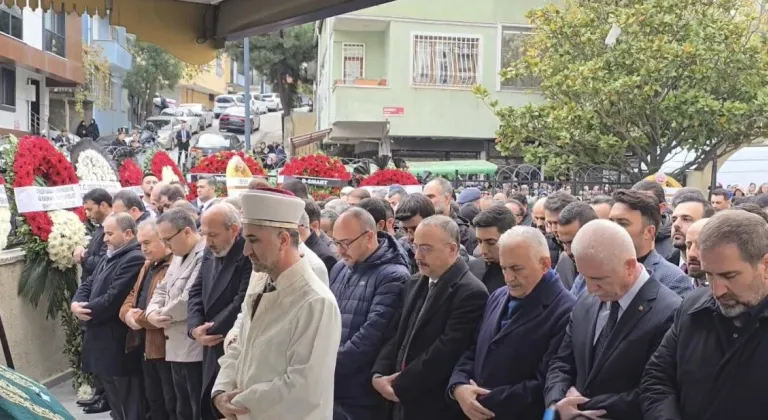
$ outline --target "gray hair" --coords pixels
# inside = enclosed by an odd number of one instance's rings
[[[439,177],[429,182],[439,185],[443,193],[443,194],[448,195],[452,197],[453,195],[453,187],[449,181],[444,178],[440,177]]]
[[[225,228],[230,228],[235,225],[238,226],[242,226],[240,215],[240,211],[232,205],[225,202],[212,205],[206,212],[216,211],[220,211],[223,215],[223,221]]]
[[[372,194],[374,196],[378,198],[384,199],[387,197],[387,193],[388,191],[387,187],[378,187],[373,189]]]
[[[113,213],[106,217],[114,220],[121,232],[131,231],[134,236],[137,232],[137,227],[135,222],[131,215],[127,213]]]
[[[198,211],[196,207],[188,201],[184,200],[180,200],[174,202],[170,207],[173,208],[181,209],[187,212],[193,219],[198,217]]]
[[[500,247],[510,246],[518,242],[522,242],[528,246],[530,252],[536,257],[550,257],[549,247],[545,236],[536,228],[528,226],[517,225],[508,230],[501,235],[498,242]]]
[[[458,224],[450,217],[442,215],[433,215],[421,221],[418,227],[428,227],[430,226],[437,227],[444,231],[453,242],[458,245],[460,244],[460,234]]]
[[[335,224],[335,223],[339,216],[337,212],[331,209],[326,208],[321,211],[321,219],[323,218],[327,218],[330,222],[331,226],[331,230]]]
[[[159,215],[156,221],[158,225],[162,223],[169,223],[175,230],[180,231],[186,228],[190,228],[191,230],[196,232],[197,228],[194,220],[190,214],[185,210],[181,208],[172,208]]]
[[[146,228],[151,229],[153,233],[157,234],[157,224],[154,218],[148,218],[139,223],[137,230],[141,230],[142,228]]]
[[[402,187],[393,187],[395,188],[390,188],[390,189],[387,195],[388,198],[391,198],[395,196],[399,195],[403,196],[400,198],[402,198],[408,195],[407,191]]]
[[[625,260],[637,257],[636,251],[630,235],[624,228],[617,224],[608,220],[597,219],[589,222],[580,228],[573,240],[571,246],[574,256],[577,261],[581,258],[588,257],[592,257],[615,263],[627,261]]]
[[[346,202],[340,199],[332,199],[334,200],[330,200],[325,206],[325,209],[332,210],[338,214],[340,214],[346,210],[349,206]]]
[[[141,211],[144,212],[146,209],[145,205],[141,198],[134,192],[130,190],[121,190],[114,195],[113,200],[113,206],[115,201],[121,201],[125,207],[129,210],[132,208],[136,208]]]
[[[721,211],[712,216],[701,230],[698,240],[699,251],[711,250],[729,244],[735,245],[739,250],[743,260],[755,266],[768,252],[768,223],[761,217],[745,211]]]
[[[376,232],[378,229],[375,221],[372,215],[367,211],[362,208],[355,206],[353,206],[344,211],[338,218],[350,217],[356,220],[364,231],[369,231]]]
[[[227,197],[227,198],[223,200],[223,203],[229,204],[239,211],[242,211],[242,201],[240,197]]]

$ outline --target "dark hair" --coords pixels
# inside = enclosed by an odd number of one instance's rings
[[[703,217],[706,218],[712,217],[715,213],[715,211],[711,204],[704,196],[701,192],[697,190],[696,192],[687,192],[678,196],[676,195],[674,199],[673,197],[674,207],[680,206],[678,205],[689,202],[695,202],[701,204],[703,208]]]
[[[754,197],[754,203],[762,208],[764,208],[768,207],[768,194],[761,194]]]
[[[655,196],[650,195],[638,190],[632,190],[622,189],[613,193],[612,197],[617,204],[620,203],[626,205],[632,210],[639,211],[646,225],[653,225],[657,232],[660,227],[661,223],[661,215],[659,207],[659,203]]]
[[[97,188],[89,191],[83,195],[83,201],[84,205],[87,201],[92,201],[95,205],[100,205],[105,202],[110,208],[112,206],[112,202],[113,198],[105,189]]]
[[[590,204],[593,205],[607,204],[611,206],[615,203],[615,202],[612,197],[611,197],[607,195],[600,195],[596,196],[590,200]]]
[[[387,200],[379,198],[373,198],[381,202],[385,209],[386,210],[387,220],[392,219],[394,219],[394,210],[392,206]]]
[[[137,194],[130,190],[121,190],[114,195],[113,199],[113,203],[120,200],[127,209],[136,208],[143,212],[147,209],[146,208],[143,201]]]
[[[671,204],[673,208],[677,206],[680,202],[691,201],[695,201],[695,199],[692,200],[689,198],[698,196],[702,202],[709,202],[704,195],[699,189],[692,187],[685,187],[678,190],[672,197]]]
[[[380,199],[374,198],[366,198],[359,202],[358,207],[362,209],[367,211],[373,218],[377,224],[382,221],[386,222],[387,218],[387,212],[386,208]]]
[[[556,213],[560,213],[566,206],[576,201],[576,198],[569,194],[563,191],[558,191],[548,196],[544,204],[544,210]]]
[[[666,203],[666,198],[664,188],[662,185],[657,182],[649,180],[641,180],[632,186],[632,190],[644,192],[651,192],[655,197],[659,203]]]
[[[403,198],[403,200],[398,205],[395,217],[397,221],[407,221],[419,215],[423,220],[424,219],[435,214],[435,209],[430,199],[421,193],[413,193]]]
[[[156,223],[159,225],[164,222],[169,223],[175,230],[180,231],[186,228],[189,228],[196,233],[197,228],[194,220],[190,214],[185,210],[181,208],[172,208],[157,216]]]
[[[321,210],[319,206],[314,202],[305,198],[305,211],[308,217],[310,223],[316,222],[320,222],[321,216]]]
[[[713,216],[703,227],[698,239],[699,250],[711,250],[727,244],[733,244],[739,249],[742,259],[750,264],[754,265],[761,261],[768,252],[768,225],[763,218],[745,211],[722,211]]]
[[[526,208],[524,204],[522,204],[519,200],[512,198],[510,198],[506,200],[505,204],[514,204],[521,208],[524,212],[526,209]]]
[[[390,187],[387,196],[389,198],[399,195],[401,196],[401,199],[409,194],[407,192],[403,187]]]
[[[219,182],[214,176],[206,175],[208,176],[205,175],[198,178],[198,182],[201,181],[205,181],[207,185],[215,190],[219,187]]]
[[[163,186],[160,191],[158,197],[159,198],[163,197],[167,197],[167,200],[172,203],[184,199],[184,193],[180,186],[172,184],[168,184]]]
[[[143,174],[142,182],[145,178],[149,177],[153,177],[158,178],[156,175],[150,172],[147,172]]]
[[[560,212],[558,222],[559,225],[570,225],[571,223],[578,222],[580,227],[593,220],[598,219],[598,216],[590,204],[581,201],[577,201],[568,205]]]
[[[714,196],[716,195],[724,198],[727,200],[730,198],[730,194],[726,189],[722,188],[716,188],[716,189],[712,191],[711,195]]]
[[[479,213],[472,221],[473,225],[478,228],[485,228],[496,227],[500,233],[504,233],[516,225],[516,220],[513,212],[503,205],[494,205]]]
[[[304,199],[308,199],[309,197],[307,187],[304,183],[299,180],[295,179],[291,179],[282,183],[280,188],[291,192],[297,197]]]
[[[510,200],[515,200],[522,208],[525,212],[527,215],[528,209],[528,199],[525,193],[516,193],[511,195],[510,195],[507,201],[509,204]]]
[[[362,199],[366,199],[371,198],[371,194],[370,193],[367,189],[363,188],[355,188],[350,192],[349,196]]]
[[[739,210],[748,212],[759,216],[765,220],[768,224],[768,214],[763,208],[758,205],[754,203],[744,203],[726,210]]]

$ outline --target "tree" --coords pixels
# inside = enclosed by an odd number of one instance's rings
[[[317,48],[314,38],[314,24],[306,24],[271,33],[250,38],[250,63],[252,67],[269,81],[280,95],[285,118],[290,115],[296,99],[299,84],[307,84],[311,85],[316,75],[307,72],[307,64],[316,60]],[[231,43],[227,48],[228,54],[233,57],[243,57],[243,41]]]
[[[678,175],[704,161],[725,155],[767,134],[768,92],[765,81],[768,74],[768,57],[765,39],[760,29],[765,7],[749,1],[725,0],[570,0],[563,6],[551,5],[529,12],[527,17],[535,26],[533,34],[526,39],[520,59],[500,73],[504,80],[517,80],[532,76],[541,80],[540,91],[546,102],[518,107],[501,107],[482,86],[475,87],[475,93],[491,107],[500,120],[497,146],[503,154],[522,153],[528,162],[544,162],[547,172],[559,172],[572,167],[598,165],[615,168],[626,173],[655,173],[681,149],[693,154],[695,158],[674,173]],[[627,156],[630,152],[639,167],[629,168]]]
[[[152,114],[154,104],[153,99],[156,92],[168,89],[173,89],[184,76],[187,66],[175,57],[156,45],[147,43],[137,43],[132,50],[134,61],[133,66],[126,76],[124,84],[130,95],[133,108],[140,111],[139,119],[142,120]]]
[[[85,74],[85,83],[77,87],[74,92],[74,104],[76,112],[83,115],[83,106],[90,96],[93,96],[95,108],[105,109],[111,105],[109,99],[109,95],[97,94],[105,88],[111,88],[110,71],[109,63],[103,54],[103,49],[99,46],[93,46],[83,45],[82,50],[82,61]]]

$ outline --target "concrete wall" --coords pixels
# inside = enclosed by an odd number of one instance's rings
[[[44,308],[34,309],[27,301],[17,296],[17,286],[24,262],[23,252],[19,250],[7,250],[0,252],[0,313],[7,335],[16,370],[33,378],[42,381],[61,374],[67,371],[69,367],[67,359],[62,350],[65,342],[63,330],[57,321],[46,320]],[[5,357],[0,357],[0,363],[5,364]]]

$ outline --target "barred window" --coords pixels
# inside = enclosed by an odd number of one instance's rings
[[[431,35],[418,34],[413,37],[413,51],[412,84],[416,86],[449,87],[457,87],[466,88],[478,83],[479,75],[479,63],[480,37]]]
[[[365,77],[365,45],[358,43],[343,43],[342,48],[343,64],[342,68],[343,72],[343,79],[345,83],[352,82]]]
[[[531,29],[523,27],[503,27],[502,29],[499,61],[501,70],[507,68],[523,57],[525,40],[531,33]],[[500,88],[503,90],[508,90],[538,88],[540,84],[538,78],[529,75],[519,79],[500,80]]]

